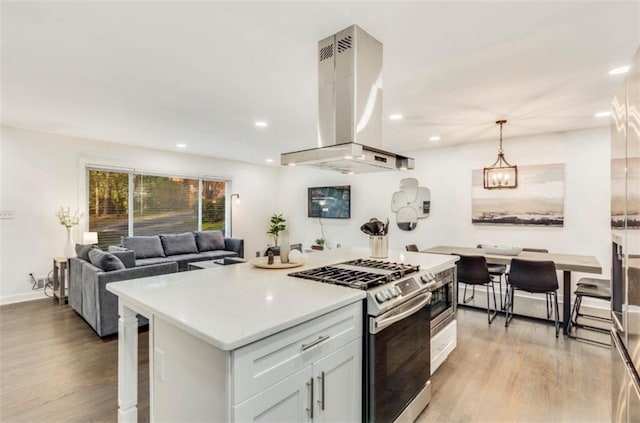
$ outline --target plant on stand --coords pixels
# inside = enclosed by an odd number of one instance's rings
[[[278,238],[281,232],[286,231],[286,220],[282,214],[273,214],[270,219],[270,225],[269,229],[266,233],[273,236],[274,242],[274,247],[278,247]]]
[[[324,238],[319,238],[315,240],[315,244],[311,246],[312,249],[321,250],[325,249],[324,248],[325,242],[326,242]]]
[[[83,214],[76,210],[74,214],[72,215],[69,208],[60,207],[60,210],[56,214],[59,220],[59,223],[65,227],[67,231],[67,238],[64,250],[65,255],[67,258],[75,256],[74,244],[71,233],[71,228],[79,224],[81,217],[82,219]]]

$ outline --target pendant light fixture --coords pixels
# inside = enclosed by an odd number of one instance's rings
[[[505,159],[502,144],[502,127],[508,121],[504,120],[499,120],[495,122],[500,126],[500,142],[497,160],[490,166],[484,168],[484,189],[508,189],[517,187],[517,166],[513,166]]]

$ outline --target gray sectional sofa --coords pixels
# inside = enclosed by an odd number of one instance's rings
[[[229,257],[244,258],[244,240],[235,238],[225,238],[221,231],[198,231],[179,234],[164,234],[152,236],[138,236],[124,237],[118,249],[125,251],[130,250],[135,253],[135,266],[141,266],[169,262],[177,262],[179,271],[187,270],[188,263],[193,262],[218,259]]]
[[[154,276],[186,270],[189,262],[244,256],[244,243],[242,239],[224,238],[220,231],[200,231],[181,234],[124,237],[120,246],[109,246],[109,252],[105,252],[91,246],[83,245],[76,245],[77,257],[69,259],[69,304],[101,337],[118,333],[118,301],[116,296],[106,290],[106,284],[112,282]],[[147,319],[139,318],[139,326],[147,323]]]
[[[91,246],[77,245],[76,252],[79,257],[69,258],[69,282],[68,303],[94,330],[99,336],[103,337],[117,333],[118,327],[118,300],[116,296],[106,290],[107,283],[178,272],[178,265],[174,262],[159,263],[153,265],[136,267],[134,253],[130,251],[107,253]],[[145,325],[147,320],[140,317],[139,325]]]

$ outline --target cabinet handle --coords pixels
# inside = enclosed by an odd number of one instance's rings
[[[330,338],[329,334],[324,336],[319,336],[318,339],[317,339],[312,342],[308,344],[302,344],[301,347],[301,351],[304,351],[317,345],[329,339]]]
[[[319,381],[320,385],[320,397],[318,400],[319,405],[320,403],[320,408],[323,412],[325,409],[325,372],[321,372],[320,376],[318,376]]]
[[[309,382],[306,383],[309,395],[309,400],[308,405],[310,406],[306,408],[307,411],[310,419],[313,419],[314,415],[313,410],[314,406],[313,402],[314,392],[313,393],[314,387],[314,382],[313,377],[312,377]]]

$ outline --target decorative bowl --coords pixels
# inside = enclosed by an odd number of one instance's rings
[[[522,251],[522,247],[513,247],[501,245],[494,245],[482,244],[481,246],[484,252],[488,254],[500,255],[511,256],[516,256]]]

